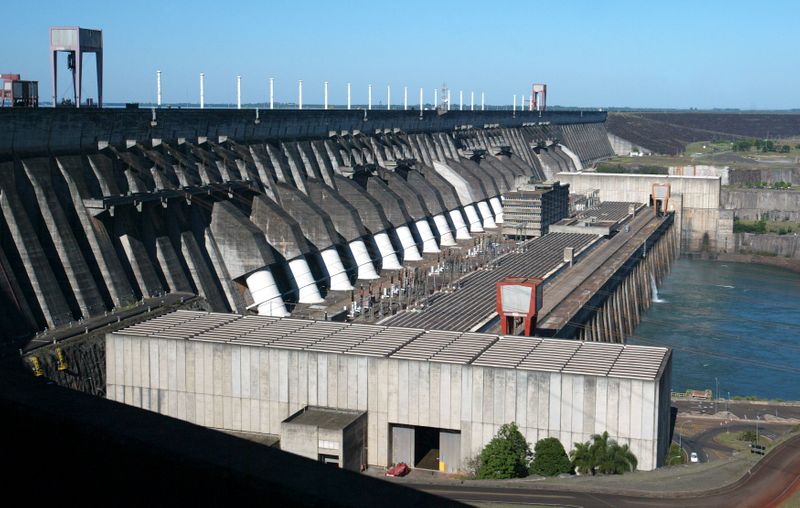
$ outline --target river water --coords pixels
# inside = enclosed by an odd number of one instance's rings
[[[761,398],[800,400],[800,274],[773,267],[751,264],[680,259],[673,266],[672,271],[659,290],[658,299],[642,317],[642,321],[627,343],[673,347],[673,391],[683,392],[688,389],[715,389],[717,377],[720,396],[755,395]]]

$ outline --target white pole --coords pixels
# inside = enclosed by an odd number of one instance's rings
[[[351,108],[351,83],[348,82],[347,85],[347,109],[350,110]]]
[[[473,111],[474,111],[474,91],[471,91],[470,96],[470,110]]]
[[[269,81],[269,107],[271,110],[274,109],[274,78],[270,76]]]
[[[513,97],[513,106],[512,111],[515,112],[516,112],[516,97],[517,99],[516,93]]]
[[[162,103],[162,98],[161,100],[162,95],[161,90],[161,71],[157,69],[157,106],[160,107]]]
[[[419,93],[419,101],[420,113],[421,111],[421,114],[424,109],[423,93],[423,89],[421,86]]]
[[[459,110],[462,111],[463,111],[463,90],[460,90],[459,95]]]
[[[200,73],[200,108],[204,110],[204,73]]]
[[[241,109],[241,76],[237,74],[237,109]]]
[[[371,110],[372,100],[372,86],[370,83],[368,86],[368,110]]]
[[[448,88],[447,93],[447,110],[450,111],[451,107],[451,92]]]
[[[387,85],[387,110],[390,110],[391,108],[391,85]]]
[[[407,110],[408,108],[408,87],[406,86],[404,86],[404,110]]]
[[[324,109],[327,110],[328,108],[328,81],[324,81]]]
[[[434,89],[434,109],[438,108],[438,89]]]
[[[298,85],[298,109],[302,110],[303,108],[303,93],[302,95],[303,89],[303,83],[302,79],[300,79]]]
[[[485,109],[485,96],[484,92],[481,92],[481,111],[484,111]]]

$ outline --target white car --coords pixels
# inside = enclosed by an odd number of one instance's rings
[[[700,461],[696,452],[691,452],[690,457],[690,462],[693,463],[697,463]]]

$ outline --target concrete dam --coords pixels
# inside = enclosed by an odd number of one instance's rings
[[[605,112],[458,112],[274,110],[5,110],[0,114],[0,214],[0,319],[5,345],[17,344],[44,330],[52,330],[131,307],[143,299],[169,294],[200,296],[210,311],[269,316],[333,317],[360,283],[382,279],[441,249],[469,243],[476,234],[496,230],[503,221],[502,194],[531,179],[546,180],[559,173],[574,172],[613,154],[604,126]]]

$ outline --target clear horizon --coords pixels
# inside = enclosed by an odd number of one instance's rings
[[[452,103],[457,109],[459,93],[463,89],[465,109],[469,109],[471,91],[478,107],[482,90],[489,105],[510,105],[514,95],[529,97],[531,82],[548,83],[548,105],[591,108],[788,110],[800,107],[795,90],[800,89],[800,72],[789,49],[799,46],[800,34],[794,25],[800,13],[800,4],[782,1],[765,2],[754,9],[752,3],[709,1],[695,4],[684,0],[657,6],[630,1],[597,2],[575,1],[556,6],[513,1],[501,5],[470,1],[450,3],[450,9],[440,9],[443,4],[412,1],[396,5],[355,2],[334,11],[330,3],[311,1],[271,5],[243,1],[221,9],[213,2],[129,2],[124,10],[108,12],[107,5],[96,0],[84,0],[68,14],[56,15],[64,4],[43,0],[35,11],[16,12],[13,26],[4,27],[0,40],[6,48],[0,73],[20,73],[23,79],[39,80],[41,100],[50,101],[51,90],[48,27],[73,25],[104,30],[105,103],[156,102],[156,70],[162,70],[162,104],[199,102],[199,72],[205,73],[206,104],[231,104],[236,102],[236,75],[242,75],[242,103],[266,103],[269,77],[275,77],[275,102],[297,102],[297,80],[304,80],[304,104],[322,104],[324,80],[329,82],[329,103],[345,104],[347,82],[352,83],[352,103],[366,104],[368,83],[373,84],[373,107],[386,104],[387,83],[392,85],[392,104],[403,103],[403,87],[408,85],[409,105],[419,104],[419,87],[423,87],[425,103],[433,103],[433,90],[445,82],[452,91]],[[97,98],[93,54],[84,57],[84,98]],[[64,55],[59,60],[59,97],[72,96]]]

